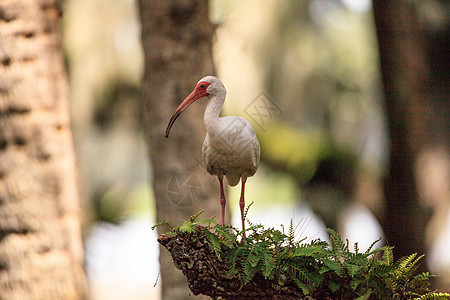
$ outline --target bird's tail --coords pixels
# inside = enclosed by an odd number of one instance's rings
[[[240,179],[240,176],[238,175],[232,175],[228,174],[224,176],[228,177],[227,178],[227,181],[230,186],[235,186],[239,183]]]

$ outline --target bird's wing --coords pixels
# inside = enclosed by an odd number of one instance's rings
[[[252,170],[253,175],[256,171],[259,165],[260,159],[260,145],[253,127],[247,120],[247,124],[246,128],[250,133],[252,144],[251,146],[253,151],[251,151],[252,159],[254,170]]]
[[[253,142],[253,154],[254,154],[252,158],[253,158],[253,164],[255,168],[255,172],[259,165],[260,159],[260,145],[258,140],[259,139],[255,138]],[[255,136],[256,137],[256,134]]]
[[[240,135],[241,148],[248,149],[249,154],[252,160],[252,167],[249,176],[252,176],[256,171],[259,165],[260,157],[260,145],[253,127],[252,124],[245,119],[238,117],[234,117],[236,118],[232,123],[240,124],[236,128]]]

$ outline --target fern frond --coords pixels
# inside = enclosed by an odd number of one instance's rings
[[[304,256],[312,256],[315,254],[324,252],[324,250],[321,246],[315,245],[302,245],[295,249],[295,250],[293,253],[294,258],[295,257]]]
[[[446,300],[450,299],[450,293],[445,293],[431,292],[426,294],[421,296],[421,297],[415,299],[424,300]]]
[[[261,257],[260,257],[255,253],[251,252],[249,256],[247,257],[247,261],[249,265],[253,268],[256,267],[261,259]]]
[[[323,265],[320,271],[321,273],[325,273],[326,272],[331,271],[335,273],[340,277],[344,275],[344,271],[343,267],[341,263],[326,259],[326,260],[323,261]]]
[[[367,256],[375,254],[377,252],[373,253],[371,252],[373,247],[374,247],[374,245],[380,241],[381,241],[382,238],[380,238],[378,239],[371,244],[367,249],[364,254]]]
[[[229,226],[221,226],[220,224],[216,224],[213,228],[216,235],[219,236],[222,243],[229,248],[232,248],[235,242],[236,242],[237,236],[232,233],[231,231],[231,227]]]
[[[227,259],[231,262],[230,271],[228,271],[232,274],[238,273],[238,267],[243,265],[244,261],[245,263],[245,258],[249,255],[250,251],[247,249],[243,247],[238,247],[240,248],[234,248],[229,251],[228,250],[226,255]]]
[[[202,219],[194,223],[197,224],[217,224],[217,222],[215,218],[202,218]]]
[[[354,277],[362,270],[362,266],[346,263],[344,263],[344,265],[345,269],[349,272],[350,276]]]
[[[291,279],[293,279],[299,288],[301,288],[303,292],[305,295],[309,295],[311,291],[310,290],[309,288],[311,283],[310,280],[308,272],[309,271],[304,268],[295,266],[291,266]]]
[[[295,231],[293,223],[293,221],[291,218],[288,230],[288,244],[290,247],[294,247],[295,235]]]
[[[194,223],[189,220],[190,221],[184,221],[182,225],[179,228],[180,231],[182,232],[186,232],[190,233],[195,232],[195,228],[194,230],[195,225]]]
[[[219,260],[221,260],[221,255],[220,257],[221,251],[221,247],[219,239],[216,235],[208,231],[206,231],[207,238],[211,241],[211,244],[214,251]]]
[[[260,258],[250,253],[250,254],[245,263],[244,262],[243,271],[245,276],[244,277],[244,284],[246,284],[251,281],[258,271],[257,265],[258,265]]]
[[[263,254],[263,276],[266,278],[270,277],[270,276],[275,268],[276,264],[273,256],[269,249],[265,249],[264,253]]]
[[[151,229],[153,230],[157,229],[155,228],[161,226],[165,226],[167,227],[171,230],[175,229],[165,220],[163,221],[158,223],[152,226]]]
[[[190,217],[190,222],[193,223],[194,223],[199,216],[205,211],[203,210],[198,213]]]
[[[417,255],[417,253],[413,253],[413,254],[401,258],[397,261],[395,265],[398,270],[403,273],[404,269],[405,271]]]
[[[393,264],[393,254],[392,247],[385,247],[382,258],[383,262],[388,266]]]
[[[369,288],[364,295],[363,295],[359,297],[355,299],[357,300],[367,300],[371,298],[369,297],[373,294],[373,290]]]
[[[394,261],[393,256],[393,247],[387,246],[373,249],[380,239],[372,243],[368,249],[362,253],[357,242],[350,250],[349,242],[343,240],[341,235],[329,228],[330,243],[319,240],[312,240],[308,243],[301,243],[305,240],[295,241],[295,235],[297,228],[291,219],[286,232],[247,221],[250,225],[247,229],[246,243],[238,243],[238,238],[244,238],[240,229],[218,224],[215,219],[199,219],[201,212],[186,221],[179,227],[172,228],[166,221],[156,224],[153,228],[164,225],[173,229],[165,235],[173,234],[178,240],[189,239],[188,248],[197,244],[196,238],[207,238],[209,254],[213,251],[229,276],[242,287],[256,278],[255,284],[260,284],[260,279],[264,277],[269,285],[288,286],[297,285],[304,295],[317,295],[333,298],[340,296],[346,299],[392,299],[396,297],[400,299],[450,299],[447,294],[430,292],[430,273],[414,274],[423,256],[413,254]],[[245,211],[247,215],[251,203]],[[205,226],[197,226],[200,224],[208,224]],[[180,234],[182,232],[190,234]]]
[[[245,208],[243,216],[244,220],[247,220],[247,215],[250,208],[252,206],[254,202],[253,201]]]
[[[330,244],[332,251],[336,254],[338,254],[344,252],[348,252],[348,247],[344,242],[342,239],[341,235],[339,234],[335,231],[329,228],[327,230],[328,234],[329,232],[330,240]]]
[[[333,293],[337,291],[342,285],[341,283],[332,281],[329,281],[328,285],[330,289]]]

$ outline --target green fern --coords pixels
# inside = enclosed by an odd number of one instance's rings
[[[179,228],[180,231],[183,232],[195,232],[195,223],[193,223],[190,221],[184,221],[182,225]]]
[[[288,244],[290,247],[294,247],[295,237],[295,231],[293,223],[293,221],[291,218],[290,223],[288,230],[288,237],[287,235]]]
[[[315,298],[324,298],[320,295],[333,298],[366,299],[409,299],[413,298],[422,299],[450,299],[450,294],[433,292],[429,290],[430,285],[429,280],[431,276],[428,272],[415,274],[423,255],[412,254],[394,262],[393,255],[393,247],[387,246],[373,249],[378,240],[372,243],[365,252],[361,252],[356,242],[350,251],[349,242],[342,239],[341,235],[331,229],[327,229],[330,239],[330,243],[318,240],[312,240],[306,244],[306,238],[295,242],[295,234],[296,228],[291,220],[286,234],[273,228],[265,228],[260,224],[255,224],[247,220],[249,226],[246,231],[248,237],[243,237],[243,231],[229,226],[218,225],[215,219],[205,219],[197,220],[202,213],[193,216],[179,227],[172,227],[166,222],[159,223],[153,227],[164,226],[170,229],[169,234],[176,235],[180,233],[195,234],[201,224],[205,229],[206,237],[210,247],[229,274],[239,281],[242,288],[258,276],[280,286],[295,285],[301,290],[304,295],[309,295]],[[245,217],[248,212],[249,205],[245,211]],[[244,239],[245,243],[237,242]]]
[[[393,248],[391,247],[386,247],[384,250],[382,258],[382,261],[385,265],[390,266],[393,264]]]
[[[332,252],[335,254],[336,258],[340,255],[344,254],[349,253],[348,246],[349,245],[346,245],[342,239],[341,235],[329,228],[327,230],[328,234],[329,232],[330,240],[330,244]]]
[[[375,245],[377,243],[381,241],[381,238],[378,239],[371,244],[365,252],[364,255],[369,256],[374,255],[378,252],[380,252],[378,251],[383,249],[381,248],[379,248],[372,251],[372,249]]]
[[[219,260],[221,260],[221,246],[220,239],[214,234],[208,231],[207,230],[206,235],[207,237],[211,243],[211,247],[214,251]]]
[[[271,253],[270,249],[264,249],[263,252],[263,268],[262,273],[265,278],[270,278],[274,269],[275,269],[276,265],[276,263],[272,253]]]
[[[168,228],[171,232],[174,229],[168,222],[164,220],[164,221],[158,223],[152,226],[151,229],[154,230],[158,227],[163,226],[168,227]]]
[[[449,300],[450,298],[450,294],[448,293],[443,293],[431,292],[416,298],[419,300]]]
[[[395,264],[396,268],[395,267],[396,271],[395,273],[397,281],[398,280],[408,278],[412,276],[412,275],[415,271],[417,269],[419,260],[425,256],[423,255],[419,256],[416,260],[415,258],[417,257],[417,253],[415,253],[408,256],[400,258]]]

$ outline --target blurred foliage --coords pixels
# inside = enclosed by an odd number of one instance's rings
[[[298,184],[305,185],[312,180],[321,181],[327,181],[331,183],[338,182],[340,178],[332,178],[334,175],[318,174],[321,162],[341,161],[342,164],[347,165],[347,169],[353,169],[356,157],[346,145],[336,145],[334,140],[324,132],[320,131],[302,131],[289,126],[274,122],[267,130],[258,132],[262,147],[265,151],[262,152],[262,159],[275,169],[286,171],[293,176]],[[336,170],[336,177],[345,178],[345,167],[340,170]],[[342,188],[344,189],[345,180],[342,184]]]
[[[337,228],[338,211],[344,207],[343,203],[348,202],[354,195],[358,164],[358,158],[346,144],[339,144],[325,132],[319,130],[313,131],[300,130],[274,121],[265,131],[258,131],[261,146],[264,150],[261,155],[263,162],[273,170],[289,174],[296,184],[297,188],[301,187],[302,193],[302,199],[308,201],[309,206],[324,220],[328,227]]]
[[[279,121],[301,130],[324,131],[341,143],[346,144],[359,155],[364,149],[364,142],[369,130],[383,131],[382,100],[379,75],[377,46],[373,21],[370,10],[356,11],[349,9],[342,1],[324,0],[312,0],[310,1],[273,1],[258,5],[256,1],[243,1],[243,4],[235,7],[229,4],[231,11],[218,18],[221,25],[218,29],[218,47],[216,57],[219,73],[230,91],[225,106],[227,112],[242,114],[240,102],[244,102],[244,107],[250,104],[254,97],[262,91],[267,92],[270,97],[283,111]],[[383,143],[377,151],[376,166],[382,159]],[[239,17],[258,12],[261,16],[249,18]],[[241,60],[251,60],[250,66],[242,64]],[[220,47],[228,49],[228,51],[220,51]],[[243,96],[250,98],[242,101]]]
[[[228,94],[224,109],[226,115],[234,114],[249,117],[244,110],[261,91],[266,91],[282,111],[281,116],[270,120],[265,127],[257,132],[262,148],[263,165],[247,187],[249,198],[259,199],[257,204],[267,208],[276,203],[292,204],[293,199],[309,199],[309,205],[327,221],[327,226],[335,228],[337,213],[352,196],[357,186],[353,179],[360,174],[357,169],[362,168],[367,172],[368,182],[378,182],[385,171],[387,147],[379,75],[378,55],[370,1],[320,0],[286,1],[233,0],[227,1],[211,0],[211,18],[218,25],[214,42],[214,55],[217,74],[227,86]],[[72,120],[78,157],[87,199],[92,199],[98,219],[117,223],[132,214],[153,211],[152,192],[146,185],[150,174],[145,149],[138,129],[139,116],[138,100],[144,60],[140,42],[140,27],[135,0],[65,0],[64,5],[64,43],[70,75]],[[445,0],[416,1],[425,20],[425,30],[435,30],[434,43],[448,41],[448,17]],[[431,76],[442,78],[442,92],[447,92],[448,62],[439,59],[444,48],[433,47],[429,49],[432,65]],[[444,98],[435,113],[444,116],[448,105]],[[234,194],[231,198],[239,198],[239,189],[230,189]],[[378,207],[382,206],[380,197],[374,196]],[[380,187],[373,185],[368,190],[376,192]],[[364,198],[371,197],[365,192]]]
[[[367,197],[372,200],[371,208],[382,206],[378,182],[385,171],[387,147],[380,80],[376,37],[369,1],[356,5],[347,1],[325,0],[293,1],[270,1],[264,2],[247,0],[236,3],[232,1],[225,3],[213,1],[212,15],[218,24],[215,57],[219,75],[227,87],[228,95],[224,108],[227,115],[237,114],[250,119],[249,108],[257,106],[264,121],[263,125],[253,123],[261,144],[261,159],[264,165],[273,171],[289,174],[294,181],[299,194],[324,221],[328,226],[337,229],[338,212],[345,208],[347,203],[361,200],[355,198],[362,180],[366,186],[371,185],[366,191],[376,191]],[[257,97],[262,92],[268,95],[268,107],[258,106]],[[363,169],[365,177],[357,178]],[[280,113],[274,113],[278,108]]]
[[[118,224],[125,219],[142,214],[146,214],[149,213],[153,215],[155,209],[153,193],[150,186],[143,183],[141,186],[137,186],[131,189],[115,185],[107,189],[99,189],[93,196],[92,200],[96,221],[100,221]]]
[[[64,45],[68,66],[71,91],[71,104],[72,124],[82,181],[84,197],[91,200],[95,219],[116,223],[129,216],[132,211],[140,213],[154,210],[151,190],[142,195],[141,190],[148,190],[149,168],[140,129],[141,112],[139,108],[140,86],[143,68],[143,55],[140,43],[140,22],[137,16],[137,6],[133,0],[68,0],[63,2],[64,12],[63,24],[64,36]],[[133,200],[141,192],[140,200]]]
[[[258,170],[257,174],[250,179],[252,183],[246,186],[246,194],[251,195],[251,199],[259,199],[255,206],[263,209],[276,205],[287,206],[291,206],[299,196],[299,190],[295,181],[292,177],[285,173],[279,172],[273,172],[267,169],[266,165],[261,165]],[[240,195],[240,188],[228,187],[229,195],[229,199],[239,199]],[[234,214],[234,212],[239,213],[239,205],[238,201],[229,201],[230,208]],[[278,199],[276,203],[272,202],[274,198]]]
[[[368,130],[379,130],[380,115],[376,100],[378,73],[370,12],[350,10],[342,1],[312,1],[292,1],[234,1],[226,2],[212,1],[211,17],[219,24],[215,41],[216,63],[220,77],[225,80],[229,93],[224,110],[232,111],[231,107],[239,107],[235,90],[246,93],[248,99],[262,90],[267,91],[283,110],[282,119],[267,126],[258,133],[262,146],[262,160],[278,171],[289,173],[298,185],[303,187],[312,180],[324,178],[323,173],[334,173],[354,167],[354,157],[361,155]],[[135,7],[131,0],[120,0],[112,4],[103,0],[91,1],[65,1],[65,44],[70,70],[73,120],[77,149],[95,197],[104,186],[111,186],[110,193],[119,182],[130,184],[136,180],[136,175],[120,173],[126,160],[117,151],[128,144],[135,149],[141,149],[134,137],[138,131],[140,111],[138,107],[139,89],[143,61],[139,38],[139,25]],[[342,187],[347,198],[347,186],[353,186],[353,182],[345,183],[348,176],[337,178],[337,193]],[[94,145],[111,145],[111,154],[101,155]],[[337,170],[315,173],[327,166],[334,167],[339,160],[344,162]],[[228,80],[231,75],[239,81],[245,74],[244,87],[234,84],[236,80]],[[133,164],[138,171],[148,163],[141,163]],[[375,168],[379,168],[379,158],[372,159]],[[248,67],[247,62],[256,64],[255,68]],[[328,175],[329,184],[334,178]],[[108,164],[107,157],[114,162]],[[125,143],[124,134],[129,136]]]
[[[95,104],[93,115],[93,120],[98,128],[106,130],[113,124],[118,121],[124,121],[128,123],[127,125],[131,127],[136,131],[140,131],[140,127],[142,116],[142,112],[136,104],[139,100],[140,94],[140,87],[138,86],[129,84],[125,82],[117,81],[119,82],[111,82],[109,89],[99,92],[96,98],[99,99]]]

